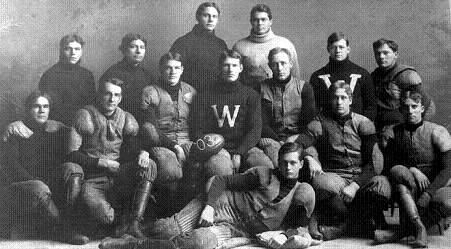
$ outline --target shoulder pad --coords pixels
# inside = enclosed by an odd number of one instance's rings
[[[394,80],[395,82],[400,88],[405,89],[413,85],[417,85],[422,83],[422,81],[419,75],[416,71],[410,69],[406,69],[408,70],[405,70],[398,75],[396,77]]]
[[[46,132],[50,132],[51,133],[59,131],[61,129],[67,128],[63,123],[53,120],[49,120],[46,122],[46,126],[45,128]]]
[[[442,126],[438,125],[437,124],[433,131],[432,136],[432,138],[434,143],[440,151],[441,152],[445,152],[451,150],[451,137],[447,129]]]
[[[76,113],[73,125],[76,130],[79,134],[93,134],[94,132],[94,123],[92,119],[92,117],[88,110],[84,109],[79,109]]]
[[[124,131],[123,129],[124,134],[136,136],[138,133],[139,127],[138,123],[131,113],[125,112],[125,118]]]
[[[376,132],[375,126],[373,122],[366,117],[362,115],[355,113],[353,113],[353,121],[356,122],[357,122],[357,124],[359,135],[368,135],[375,134]]]
[[[272,175],[272,169],[271,169],[267,167],[253,167],[245,172],[245,173],[249,173],[254,175],[258,177],[260,187],[261,186],[267,186],[270,184]]]
[[[146,108],[150,105],[158,105],[160,101],[159,94],[157,88],[157,86],[151,85],[150,86],[146,86],[142,91],[142,99],[141,107],[145,109]]]

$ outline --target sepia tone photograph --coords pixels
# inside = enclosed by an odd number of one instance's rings
[[[55,248],[106,249],[195,248],[204,249],[253,248],[451,248],[451,100],[451,1],[441,0],[418,1],[410,0],[220,0],[209,2],[199,0],[0,0],[0,248],[50,249]]]

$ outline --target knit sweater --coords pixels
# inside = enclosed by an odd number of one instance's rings
[[[320,111],[325,112],[332,110],[330,103],[328,91],[331,84],[339,80],[343,80],[350,84],[353,94],[352,103],[351,107],[352,111],[365,116],[374,122],[376,116],[377,102],[374,86],[372,80],[368,71],[352,62],[348,58],[343,61],[336,61],[329,58],[329,62],[327,65],[313,73],[310,79],[310,83],[314,89],[316,105]]]
[[[268,55],[270,50],[276,47],[286,48],[290,51],[293,64],[291,71],[291,75],[294,77],[299,77],[300,75],[297,53],[293,44],[287,38],[275,35],[271,29],[268,33],[260,36],[252,33],[247,37],[237,41],[233,47],[233,49],[241,54],[244,60],[244,69],[240,76],[243,83],[255,89],[260,90],[260,83],[266,79],[273,77],[272,72],[268,65]]]
[[[45,72],[40,79],[38,87],[40,91],[48,93],[50,96],[52,101],[51,106],[50,118],[61,122],[66,125],[70,126],[76,111],[86,105],[91,104],[95,101],[95,88],[94,77],[92,73],[78,64],[75,65],[66,63],[60,61]]]
[[[219,73],[218,68],[220,54],[228,48],[225,41],[217,37],[214,32],[209,32],[203,29],[200,25],[196,24],[193,28],[192,31],[181,37],[176,40],[170,49],[170,52],[175,52],[182,55],[182,63],[184,67],[184,71],[181,77],[181,80],[188,83],[200,92],[206,91],[211,88],[211,85],[216,82]]]
[[[261,108],[260,99],[256,92],[249,87],[243,86],[241,82],[237,81],[230,83],[219,81],[217,89],[207,94],[199,94],[194,102],[192,111],[190,113],[191,118],[190,125],[190,132],[191,140],[195,141],[204,134],[209,133],[214,133],[221,134],[225,140],[224,148],[233,154],[238,154],[243,155],[250,149],[256,146],[261,137],[262,122],[261,117]]]
[[[121,80],[125,83],[121,86],[122,88],[122,100],[119,106],[124,110],[129,112],[139,121],[142,119],[140,110],[141,98],[141,91],[145,86],[150,84],[156,80],[151,73],[140,64],[136,66],[131,64],[124,59],[122,60],[105,71],[103,75],[99,78],[99,83],[102,83],[106,81],[111,78],[116,78]]]
[[[68,133],[69,129],[61,123],[53,120],[48,120],[44,125],[38,126],[24,120],[25,125],[33,131],[33,135],[28,138],[23,138],[18,136],[12,135],[6,144],[5,158],[6,166],[5,170],[9,175],[9,179],[13,182],[33,180],[40,180],[47,184],[59,178],[57,168],[63,163]]]

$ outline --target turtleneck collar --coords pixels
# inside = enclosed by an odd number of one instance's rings
[[[348,54],[347,58],[341,61],[337,61],[329,57],[329,66],[333,69],[337,70],[341,70],[344,67],[346,67],[351,63],[349,59],[349,55]]]
[[[345,122],[352,118],[351,114],[352,114],[351,110],[349,113],[343,116],[338,115],[336,114],[332,114],[332,116],[333,120],[337,122],[340,126],[344,126]]]
[[[398,64],[396,61],[395,64],[392,64],[394,65],[388,68],[379,67],[379,70],[385,73],[391,72],[392,70],[398,66]]]
[[[195,24],[192,30],[192,31],[196,36],[205,37],[215,37],[215,31],[210,32],[204,29],[200,24]]]
[[[406,122],[404,125],[406,130],[410,132],[414,132],[416,129],[422,125],[423,125],[423,120],[419,121],[421,122],[415,124],[411,124]]]
[[[23,121],[26,127],[27,127],[35,133],[39,133],[44,132],[46,127],[46,123],[42,124],[39,124],[34,121],[27,118]]]
[[[159,84],[162,88],[168,92],[172,99],[173,100],[177,100],[178,98],[178,93],[181,88],[181,86],[180,82],[174,85],[170,85],[169,83],[165,82],[164,83],[162,79],[160,79]]]
[[[285,186],[289,188],[290,189],[292,189],[295,185],[298,180],[299,179],[289,179],[284,176],[283,175],[278,168],[274,172],[280,183]]]
[[[68,70],[66,71],[72,70],[77,67],[79,67],[79,66],[81,59],[75,64],[72,64],[67,62],[63,60],[60,60],[58,63],[59,67],[64,70]]]
[[[251,31],[249,38],[252,42],[261,43],[267,42],[268,41],[276,36],[273,32],[271,28],[267,33],[261,35],[255,34]]]
[[[285,80],[281,80],[274,78],[272,79],[275,81],[273,81],[275,85],[281,87],[285,87],[287,83],[289,83],[292,77],[290,74]]]
[[[221,79],[217,82],[219,83],[217,89],[221,92],[233,92],[237,90],[241,85],[241,83],[239,80],[239,79],[233,82],[227,82]]]
[[[142,63],[139,63],[136,65],[133,64],[128,62],[124,57],[120,62],[121,67],[131,70],[136,70],[142,67],[141,64]]]

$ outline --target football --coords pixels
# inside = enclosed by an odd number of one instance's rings
[[[225,141],[222,135],[213,133],[209,133],[204,135],[196,141],[194,141],[194,143],[191,147],[190,152],[190,156],[197,162],[203,162],[207,160],[212,156],[216,154],[223,148]]]

